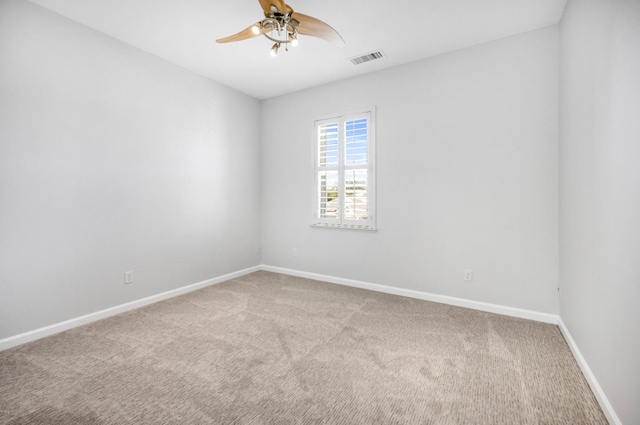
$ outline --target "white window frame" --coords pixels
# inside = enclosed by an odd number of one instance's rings
[[[375,160],[376,145],[375,140],[375,106],[339,115],[327,115],[314,121],[313,149],[314,153],[313,158],[314,162],[313,173],[313,199],[312,226],[328,228],[357,230],[376,231],[376,183]],[[345,218],[345,176],[347,171],[367,168],[367,220],[350,220]],[[368,121],[367,156],[366,168],[361,165],[345,165],[345,122],[367,117]],[[320,182],[318,176],[321,171],[338,171],[338,182],[339,218],[319,218],[320,198],[318,193]],[[338,135],[338,165],[333,167],[320,166],[320,156],[319,127],[331,123],[337,123],[339,128]]]

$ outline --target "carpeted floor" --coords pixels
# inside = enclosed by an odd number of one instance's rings
[[[72,330],[0,353],[0,424],[436,424],[440,425],[599,424],[607,423],[557,326],[265,272],[259,272]]]

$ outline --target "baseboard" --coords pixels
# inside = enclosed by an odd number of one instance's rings
[[[435,302],[504,315],[532,320],[547,323],[554,324],[558,324],[558,316],[553,314],[544,313],[528,310],[476,301],[413,290],[394,287],[378,284],[301,271],[290,269],[266,265],[261,265],[262,270],[337,284],[402,296]]]
[[[592,391],[610,424],[611,425],[622,425],[622,423],[615,412],[613,408],[586,361],[566,326],[560,316],[558,323],[560,329],[576,360]]]
[[[79,317],[44,327],[0,340],[0,351],[4,350],[61,332],[99,320],[154,303],[160,301],[171,298],[206,287],[213,285],[257,271],[261,270],[261,266],[255,266],[234,272],[193,284],[127,303],[92,313]]]
[[[252,267],[148,297],[37,329],[0,340],[0,351],[4,350],[83,325],[167,299],[251,273],[256,271],[262,270],[359,288],[446,304],[488,312],[554,324],[558,324],[558,316],[550,314],[452,297],[354,280],[266,265]]]

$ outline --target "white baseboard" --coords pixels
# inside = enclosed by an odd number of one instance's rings
[[[34,330],[0,340],[0,351],[5,350],[26,343],[80,326],[138,308],[160,301],[174,297],[235,278],[257,271],[261,270],[260,266],[252,267],[186,286],[162,293],[89,314]]]
[[[586,361],[566,326],[560,316],[558,325],[578,364],[590,387],[601,407],[610,425],[622,425],[622,423],[615,412],[613,408]]]
[[[467,308],[504,315],[532,320],[552,324],[558,324],[558,315],[487,303],[459,298],[400,288],[354,280],[284,268],[266,265],[262,265],[260,269],[267,271],[299,277],[322,281],[342,285],[413,298],[435,302]]]
[[[141,307],[235,278],[257,271],[262,270],[321,281],[375,291],[446,304],[488,312],[554,324],[558,324],[558,316],[550,314],[452,297],[354,280],[266,265],[252,267],[166,292],[141,299],[44,327],[0,340],[0,351],[4,350],[48,336]]]

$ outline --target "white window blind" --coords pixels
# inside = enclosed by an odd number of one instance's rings
[[[315,144],[316,148],[314,176],[315,185],[314,192],[314,215],[312,225],[316,226],[368,230],[375,230],[374,189],[375,185],[374,160],[374,128],[372,111],[352,114],[315,121],[316,135]]]

